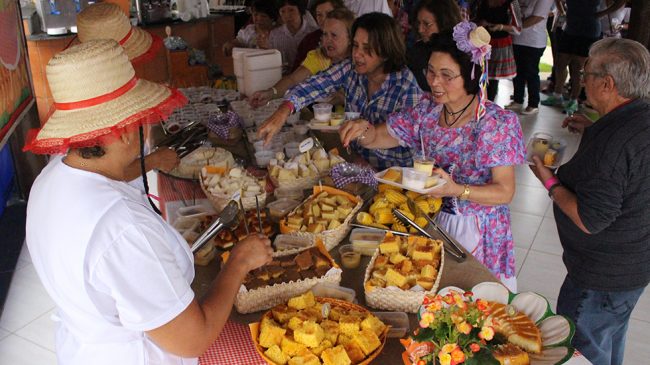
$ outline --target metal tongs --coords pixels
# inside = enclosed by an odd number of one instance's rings
[[[195,253],[199,250],[216,235],[225,228],[234,228],[239,222],[239,207],[236,201],[231,200],[221,212],[215,220],[197,239],[191,246],[191,252]]]
[[[393,215],[399,220],[406,226],[411,226],[417,230],[421,234],[431,239],[435,239],[432,234],[427,231],[415,223],[415,222],[405,215],[399,210],[395,208],[392,211]],[[445,250],[459,262],[465,261],[465,258],[454,250]],[[414,210],[411,208],[412,212]]]
[[[423,216],[428,223],[426,228],[429,228],[434,231],[439,233],[447,243],[449,247],[453,250],[459,255],[462,260],[458,261],[460,262],[464,261],[467,257],[466,253],[462,250],[461,245],[452,237],[441,227],[435,222],[435,218],[436,218],[440,211],[436,212],[433,218],[430,217],[422,211],[418,205],[411,199],[407,197],[407,204],[410,210],[419,216]]]

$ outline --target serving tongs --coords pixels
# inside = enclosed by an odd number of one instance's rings
[[[435,239],[432,234],[431,234],[417,224],[398,209],[394,208],[392,211],[393,215],[406,226],[410,226],[414,228],[421,234],[430,239]],[[456,259],[456,261],[461,262],[465,259],[453,250],[446,250],[447,254],[448,253]]]
[[[410,236],[410,234],[408,233],[396,231],[388,229],[380,228],[378,227],[365,225],[357,223],[350,223],[350,226],[358,228],[370,229],[387,232],[394,234],[392,235],[405,236]]]
[[[195,253],[199,250],[216,235],[225,228],[233,228],[239,224],[239,206],[237,202],[232,199],[219,214],[215,220],[197,239],[191,246],[191,252]]]
[[[407,204],[409,208],[412,212],[418,216],[424,217],[427,222],[427,226],[424,228],[429,228],[435,232],[439,233],[443,238],[443,239],[448,245],[448,247],[455,251],[461,259],[459,262],[464,261],[467,257],[466,253],[461,249],[461,245],[452,237],[441,227],[435,222],[435,218],[437,217],[440,212],[440,210],[434,214],[434,217],[432,218],[422,211],[420,207],[411,199],[407,197]]]

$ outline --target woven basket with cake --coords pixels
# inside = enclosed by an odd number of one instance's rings
[[[389,327],[382,322],[363,307],[338,299],[315,297],[310,291],[299,296],[289,299],[287,304],[280,304],[264,314],[260,322],[250,324],[251,334],[257,350],[264,360],[271,364],[284,364],[335,365],[352,364],[367,365],[380,354],[385,344]]]
[[[246,276],[245,281],[235,299],[235,308],[240,313],[250,313],[266,309],[285,302],[290,298],[308,290],[318,283],[329,283],[337,285],[341,282],[341,270],[328,253],[323,244],[319,240],[314,247],[305,249],[297,254],[275,258],[271,263],[252,271]]]
[[[306,189],[315,185],[321,177],[327,175],[333,166],[346,161],[339,156],[337,151],[332,151],[328,153],[322,148],[315,148],[314,150],[299,154],[285,161],[283,152],[276,154],[276,158],[271,160],[269,166],[269,176],[274,186],[278,187],[296,189]]]
[[[413,313],[417,312],[426,294],[434,294],[438,287],[444,266],[444,247],[442,241],[416,236],[401,237],[387,233],[383,241],[373,256],[365,272],[364,285],[366,302],[370,307],[387,310],[403,311]]]
[[[302,232],[322,239],[326,248],[330,250],[340,243],[347,235],[351,228],[350,223],[362,204],[361,198],[329,186],[313,186],[314,193],[303,203],[294,209],[285,219],[280,222],[280,232],[284,234],[296,232]]]
[[[217,168],[213,166],[204,166],[201,171],[200,186],[206,196],[214,206],[220,212],[238,191],[240,194],[244,210],[249,210],[256,209],[256,197],[257,197],[260,207],[264,207],[266,202],[266,194],[264,182],[254,177],[244,169],[237,167],[229,169]]]

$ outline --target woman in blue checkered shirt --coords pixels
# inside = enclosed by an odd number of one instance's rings
[[[359,112],[362,118],[373,124],[385,123],[388,114],[417,104],[422,94],[413,74],[406,66],[405,47],[399,27],[392,17],[380,13],[369,13],[358,18],[352,27],[353,41],[352,60],[345,60],[310,78],[289,90],[284,97],[285,101],[271,117],[265,121],[257,134],[268,143],[281,128],[291,114],[340,89],[345,90],[346,112]],[[412,166],[412,155],[410,149],[402,146],[386,149],[377,149],[369,150],[354,142],[351,146],[375,168],[382,169],[392,166]]]

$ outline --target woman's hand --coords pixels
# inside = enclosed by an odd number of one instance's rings
[[[168,148],[160,148],[149,155],[152,160],[152,168],[160,170],[167,173],[173,169],[179,164],[180,160],[175,150]]]
[[[584,129],[592,125],[594,123],[585,116],[581,114],[575,114],[568,117],[563,120],[562,125],[563,128],[568,128],[569,132],[580,134],[584,132]]]
[[[268,101],[272,99],[273,95],[273,91],[268,89],[266,90],[262,90],[255,92],[249,100],[249,104],[254,108],[255,108],[266,105]]]
[[[438,188],[435,189],[427,195],[437,198],[450,197],[456,197],[460,195],[464,192],[464,186],[459,184],[455,183],[451,176],[445,171],[441,168],[433,168],[433,174],[437,174],[441,176],[439,177],[447,182]]]
[[[285,123],[291,112],[288,106],[283,104],[265,121],[259,129],[257,135],[264,140],[264,144],[268,145],[275,134],[277,134]]]
[[[262,49],[266,49],[270,48],[269,44],[269,40],[270,30],[257,30],[256,37],[256,44],[258,48]]]
[[[340,139],[344,147],[349,147],[350,143],[354,140],[358,139],[361,145],[364,145],[365,140],[370,141],[374,140],[374,136],[375,130],[374,126],[366,120],[362,119],[355,120],[351,120],[344,123],[339,130]]]
[[[530,168],[535,175],[543,184],[550,178],[554,176],[552,170],[543,165],[543,161],[537,156],[533,156],[532,158],[535,165],[531,165]]]
[[[236,244],[232,250],[229,257],[228,263],[232,263],[239,265],[246,270],[246,272],[256,269],[268,263],[272,260],[272,256],[273,250],[271,246],[271,242],[268,237],[258,234],[252,234]]]

